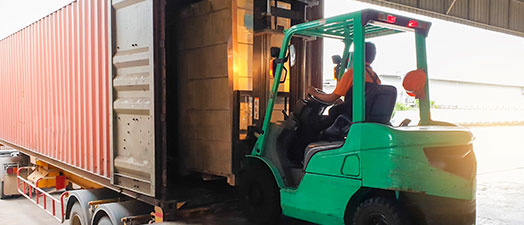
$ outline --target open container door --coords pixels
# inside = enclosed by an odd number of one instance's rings
[[[111,142],[112,158],[111,183],[126,190],[153,197],[158,195],[158,179],[156,171],[163,171],[156,168],[165,168],[165,164],[155,159],[164,158],[157,155],[165,149],[165,136],[160,127],[165,125],[160,122],[162,107],[162,102],[166,102],[161,93],[161,77],[165,76],[164,49],[160,47],[163,40],[163,9],[160,5],[161,0],[111,0],[112,17],[111,30],[112,35],[111,62],[113,66],[111,83],[112,97],[111,111],[112,125]]]

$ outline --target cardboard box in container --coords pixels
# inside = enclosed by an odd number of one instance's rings
[[[204,0],[193,4],[183,10],[176,26],[180,35],[177,41],[178,75],[179,110],[178,157],[185,168],[192,171],[228,177],[230,183],[234,183],[233,158],[233,91],[238,90],[252,90],[252,1],[214,0]]]

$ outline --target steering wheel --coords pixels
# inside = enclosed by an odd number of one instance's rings
[[[333,104],[331,103],[329,103],[321,100],[317,98],[310,94],[308,94],[309,99],[313,100],[313,101],[322,104],[320,105],[328,106]],[[315,88],[318,92],[325,93],[322,90]]]

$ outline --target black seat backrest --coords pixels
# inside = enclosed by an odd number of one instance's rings
[[[386,85],[380,85],[366,82],[365,87],[365,96],[366,108],[365,122],[374,122],[378,123],[389,124],[391,117],[396,101],[397,95],[397,91],[394,86]],[[337,107],[338,106],[333,107],[341,108],[341,110],[337,109],[339,111],[345,114],[348,118],[352,119],[352,88],[350,88],[346,95],[344,104]]]
[[[365,122],[372,122],[390,125],[391,118],[396,101],[397,93],[395,86],[374,84],[370,83],[366,83],[365,90],[365,100],[366,104],[365,109],[366,109]],[[345,103],[338,106],[333,107],[330,113],[333,117],[337,116],[335,120],[328,128],[323,131],[322,140],[336,140],[343,139],[346,135],[351,125],[352,105],[352,90],[351,88],[346,96]]]
[[[366,111],[365,122],[373,122],[385,124],[390,124],[390,122],[393,111],[396,101],[397,95],[397,91],[394,86],[386,85],[372,85],[365,87],[370,89],[366,91]]]

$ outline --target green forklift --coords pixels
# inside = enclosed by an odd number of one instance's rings
[[[272,49],[273,62],[275,66],[274,79],[266,110],[262,128],[251,133],[254,145],[252,152],[246,156],[242,164],[243,171],[240,178],[240,190],[250,218],[255,222],[263,224],[277,224],[282,215],[318,224],[387,224],[391,225],[424,224],[475,224],[476,212],[475,194],[476,190],[476,159],[472,147],[473,135],[468,130],[446,122],[432,121],[430,114],[430,103],[427,79],[426,39],[431,23],[375,10],[368,9],[296,25],[284,31],[284,38],[280,49]],[[295,53],[290,41],[293,36],[309,38],[314,37],[339,39],[346,44],[340,59],[336,61],[341,76],[352,65],[354,77],[351,100],[352,114],[338,116],[334,123],[324,130],[319,130],[315,123],[323,119],[325,110],[331,105],[311,96],[299,101],[283,122],[271,122],[284,64],[294,60]],[[424,71],[425,80],[424,94],[418,97],[420,120],[418,125],[411,125],[406,121],[397,126],[391,125],[390,121],[396,98],[396,87],[381,84],[374,88],[367,87],[364,80],[365,40],[401,32],[413,32],[415,36],[417,69]],[[298,161],[290,159],[290,152],[296,153],[303,154]],[[349,52],[352,44],[354,51]]]

